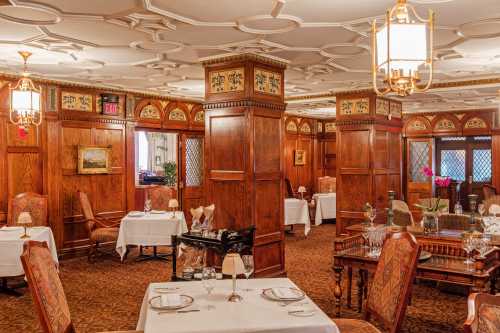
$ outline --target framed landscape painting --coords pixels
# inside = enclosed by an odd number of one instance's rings
[[[109,173],[110,169],[110,163],[111,147],[81,146],[78,146],[78,174],[105,174]]]
[[[294,165],[301,166],[305,165],[306,163],[306,151],[304,150],[295,150],[294,155]]]

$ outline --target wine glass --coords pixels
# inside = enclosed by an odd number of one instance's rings
[[[144,205],[144,211],[147,216],[151,210],[152,207],[151,206],[152,204],[150,199],[146,199]]]
[[[370,220],[370,224],[371,222],[372,226],[376,217],[376,210],[375,208],[371,208],[368,212],[368,216]]]
[[[213,289],[215,288],[216,280],[216,272],[214,268],[212,267],[204,267],[202,271],[202,283],[207,292],[207,298],[209,298]],[[214,306],[209,304],[207,307],[207,310],[210,310],[214,308]]]
[[[254,259],[252,255],[244,255],[243,254],[242,259],[244,266],[245,271],[244,274],[246,278],[247,282],[247,287],[248,285],[248,280],[254,271]],[[248,288],[243,291],[252,291],[252,289]]]
[[[464,236],[462,240],[462,246],[466,253],[467,257],[465,261],[464,260],[464,264],[468,265],[473,263],[473,261],[470,256],[470,253],[474,250],[475,246],[474,242],[473,237],[469,236]]]

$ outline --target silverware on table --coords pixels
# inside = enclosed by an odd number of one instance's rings
[[[198,309],[192,309],[188,310],[160,310],[156,312],[159,314],[164,314],[169,313],[167,314],[180,313],[184,313],[197,312],[201,311]]]

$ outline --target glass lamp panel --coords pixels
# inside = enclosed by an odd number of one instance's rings
[[[40,110],[40,94],[37,92],[33,92],[35,91],[31,92],[31,100],[32,106],[31,106],[33,110],[39,112]]]
[[[12,105],[12,109],[18,112],[21,112],[30,109],[32,100],[30,94],[32,93],[29,91],[13,90],[12,93],[12,99],[11,101]]]
[[[427,28],[425,24],[399,24],[395,23],[390,25],[390,35],[387,34],[387,25],[377,32],[376,36],[377,46],[377,65],[382,65],[387,64],[389,59],[391,61],[390,66],[390,70],[403,70],[406,75],[408,72],[417,70],[420,65],[424,64],[427,59]],[[390,59],[387,58],[388,38],[390,43]],[[383,67],[387,72],[387,65]]]

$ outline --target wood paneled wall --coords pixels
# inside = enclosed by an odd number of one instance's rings
[[[5,191],[0,191],[0,223],[6,223],[8,200],[19,193],[29,191],[47,194],[49,199],[49,220],[60,253],[64,254],[87,246],[87,234],[76,192],[80,190],[87,192],[95,211],[99,215],[110,217],[120,217],[136,207],[135,161],[134,137],[136,128],[153,128],[159,130],[172,130],[182,133],[203,133],[204,127],[203,110],[200,104],[189,102],[175,101],[140,95],[133,95],[118,91],[110,91],[120,97],[119,115],[111,116],[102,114],[99,101],[101,93],[111,93],[108,91],[81,86],[61,84],[54,82],[41,82],[43,89],[43,103],[44,120],[41,126],[30,128],[26,138],[19,137],[17,126],[10,124],[8,119],[9,103],[9,92],[7,83],[13,79],[0,77],[0,155],[5,157],[0,162],[0,184]],[[102,175],[81,175],[77,173],[77,145],[111,146],[111,173]],[[62,92],[92,95],[91,110],[86,112],[64,109],[61,100]],[[154,105],[158,108],[159,115],[158,119],[141,113],[145,105]],[[175,109],[176,117],[168,117]]]
[[[305,186],[307,190],[307,195],[310,196],[317,191],[317,178],[326,175],[336,177],[336,135],[335,118],[329,119],[315,119],[303,117],[287,116],[285,119],[285,131],[284,166],[285,178],[289,179],[295,191],[300,186]],[[303,150],[306,154],[306,165],[295,165],[295,150]],[[327,127],[328,131],[324,131]]]

